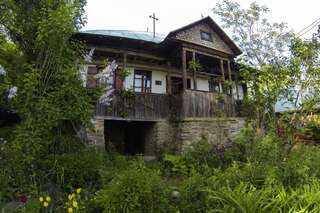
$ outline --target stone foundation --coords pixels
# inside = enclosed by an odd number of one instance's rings
[[[156,156],[164,152],[179,153],[192,143],[197,141],[204,137],[208,140],[209,143],[219,146],[225,146],[231,143],[235,138],[235,137],[245,125],[245,118],[236,118],[228,117],[226,118],[187,118],[181,121],[177,122],[161,121],[149,123],[141,122],[144,126],[141,133],[143,133],[143,137],[139,137],[135,140],[131,141],[132,145],[138,144],[139,140],[143,140],[144,156]],[[126,128],[132,128],[130,123],[121,125],[115,121],[110,120],[106,121],[97,118],[93,120],[94,127],[94,131],[89,133],[88,137],[91,145],[97,146],[105,149],[106,143],[110,145],[112,141],[114,150],[123,151],[125,144],[124,144]]]
[[[236,136],[245,125],[245,118],[187,118],[182,121],[178,122],[171,122],[165,121],[157,122],[154,128],[154,133],[153,138],[155,146],[156,153],[167,152],[180,152],[182,151],[193,142],[197,141],[203,137],[207,138],[209,143],[214,144],[218,146],[222,146],[226,145],[234,140]]]

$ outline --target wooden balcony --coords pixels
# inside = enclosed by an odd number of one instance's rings
[[[104,117],[105,119],[122,120],[128,120],[155,121],[172,118],[179,120],[188,117],[222,117],[220,116],[230,117],[237,116],[238,114],[236,105],[230,96],[224,94],[220,94],[198,91],[188,90],[179,95],[156,94],[148,93],[136,93],[130,96],[122,94],[119,91],[115,92],[113,100],[110,106],[105,106],[97,103],[96,112],[97,116]]]

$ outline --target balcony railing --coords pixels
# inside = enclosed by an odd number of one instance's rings
[[[237,106],[230,96],[224,94],[220,94],[198,91],[187,90],[183,93],[178,95],[156,94],[148,93],[135,93],[131,95],[122,94],[120,91],[115,92],[112,102],[110,106],[105,106],[97,103],[97,109],[96,111],[97,115],[111,119],[141,120],[148,121],[155,121],[168,118],[181,119],[188,117],[219,117],[223,116],[230,117],[238,115]]]

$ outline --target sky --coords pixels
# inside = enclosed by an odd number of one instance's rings
[[[201,13],[204,17],[209,15],[219,24],[218,18],[214,16],[212,9],[219,0],[115,0],[111,1],[103,0],[87,0],[86,12],[87,18],[87,24],[83,30],[102,29],[125,30],[148,31],[152,31],[152,20],[148,17],[154,13],[159,20],[156,24],[156,33],[167,34],[171,31],[198,20],[201,18]],[[320,17],[320,0],[255,0],[258,4],[267,6],[270,10],[268,19],[273,22],[287,22],[289,28],[297,32],[307,26]],[[253,0],[236,0],[242,7],[247,7]],[[307,33],[304,37],[309,38],[316,28]]]

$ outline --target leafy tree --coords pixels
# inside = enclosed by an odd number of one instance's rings
[[[224,28],[231,30],[233,38],[244,52],[241,57],[243,62],[254,67],[259,68],[268,63],[281,61],[291,39],[291,32],[287,31],[287,27],[285,23],[271,23],[264,17],[270,10],[265,6],[260,6],[255,2],[251,3],[248,9],[241,8],[240,4],[229,0],[223,0],[222,2],[218,2],[213,10],[214,14],[218,15],[222,23]]]
[[[292,86],[292,79],[290,79],[290,73],[286,66],[288,62],[288,51],[290,42],[293,34],[288,31],[285,23],[270,23],[265,17],[269,10],[267,7],[259,5],[255,2],[251,4],[248,9],[242,8],[239,3],[234,2],[230,0],[225,0],[219,2],[213,10],[214,14],[218,15],[224,27],[231,30],[233,38],[244,52],[240,58],[241,65],[240,70],[242,77],[248,88],[248,94],[247,98],[251,111],[258,122],[258,126],[262,128],[274,123],[269,121],[274,121],[275,109],[275,104],[279,98],[286,94],[287,87]]]
[[[14,147],[23,154],[22,159],[28,162],[50,151],[54,152],[56,145],[64,142],[65,135],[75,135],[81,126],[87,126],[91,115],[89,93],[82,85],[79,70],[84,62],[84,47],[72,38],[73,33],[79,30],[85,22],[84,11],[85,0],[41,0],[37,1],[31,0],[8,0],[0,2],[0,24],[1,28],[0,35],[0,63],[6,71],[9,83],[17,88],[17,96],[12,99],[13,109],[18,113],[22,120],[15,133]]]

